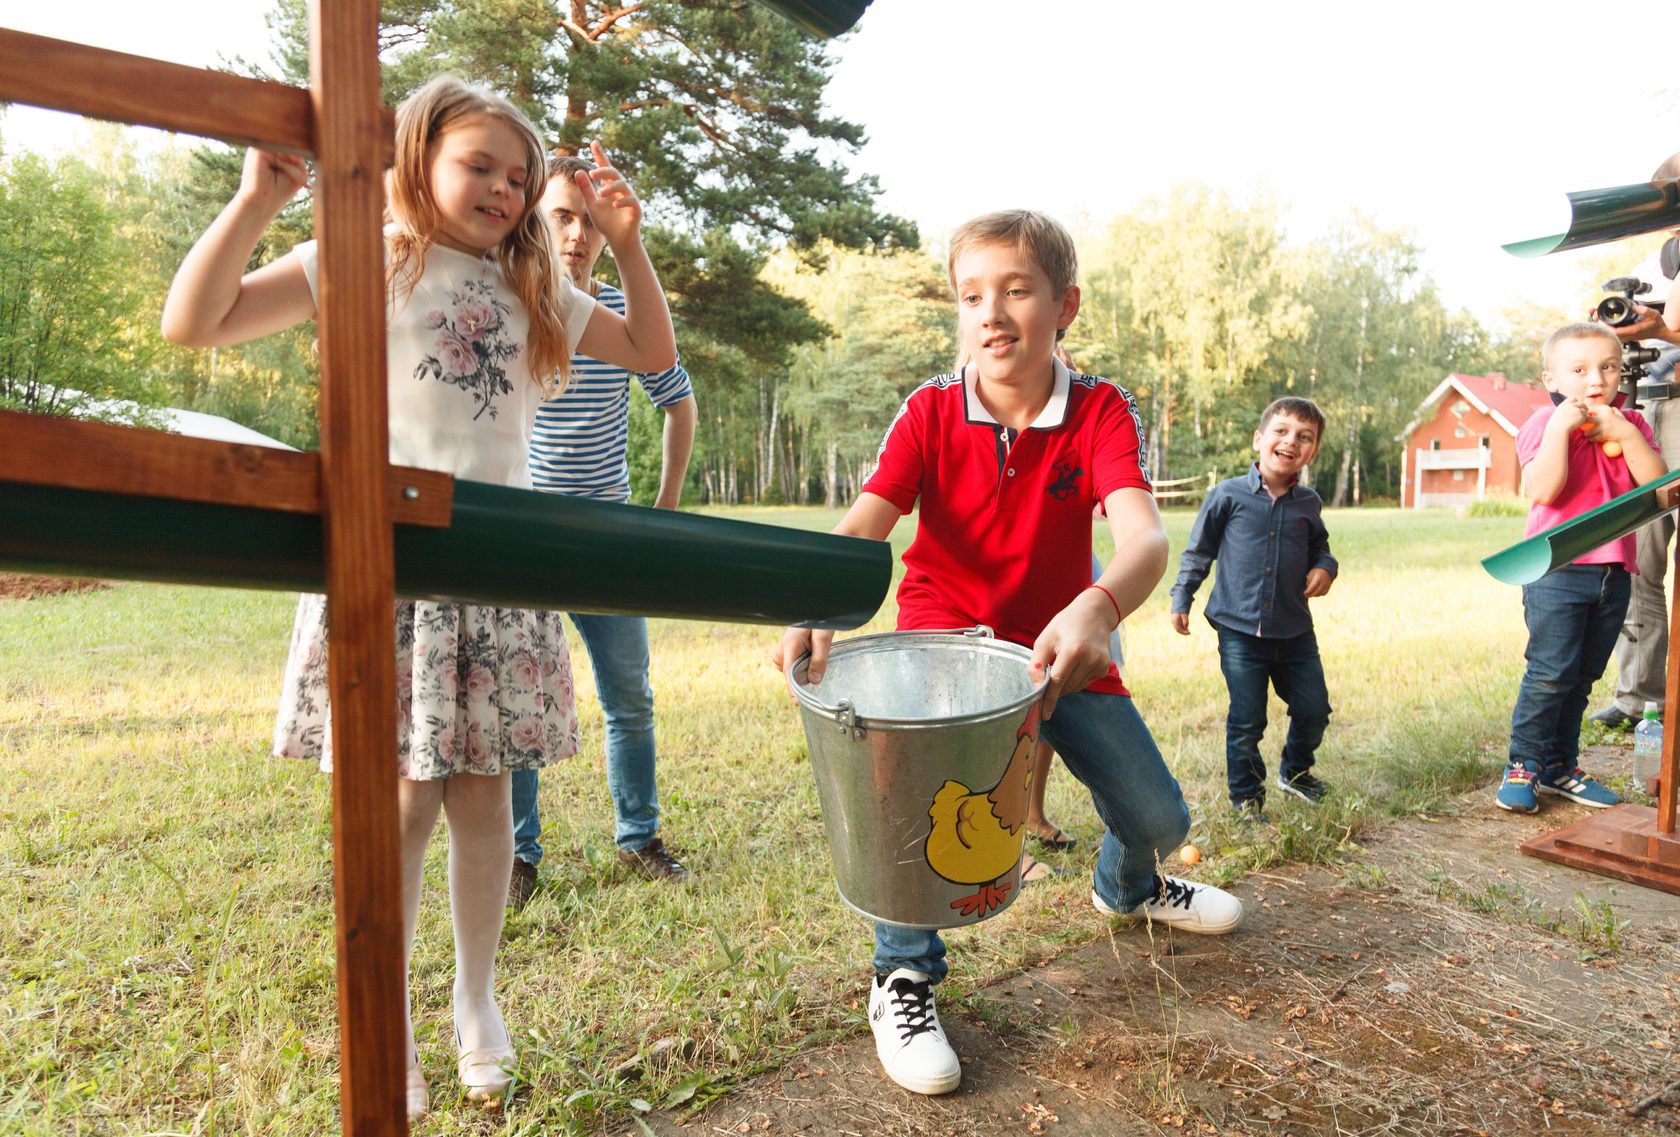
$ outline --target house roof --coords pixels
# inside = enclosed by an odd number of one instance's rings
[[[1432,408],[1450,393],[1456,393],[1471,405],[1491,418],[1514,437],[1523,423],[1538,409],[1550,405],[1550,396],[1542,387],[1508,381],[1501,375],[1479,376],[1450,372],[1418,406],[1412,419],[1401,433],[1401,439],[1408,437],[1425,419]]]
[[[133,401],[117,399],[93,399],[80,392],[65,388],[60,391],[76,400],[76,409],[71,412],[71,417],[91,417],[106,416],[119,423],[132,422],[143,410],[156,418],[147,422],[147,426],[154,422],[163,430],[191,437],[289,450],[296,450],[292,446],[221,416],[179,408],[145,407]]]

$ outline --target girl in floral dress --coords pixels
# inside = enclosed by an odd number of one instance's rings
[[[446,471],[460,478],[527,487],[527,452],[536,409],[544,394],[564,383],[574,350],[637,371],[662,371],[676,359],[669,312],[640,237],[641,205],[595,144],[595,171],[576,175],[592,219],[614,250],[629,308],[622,318],[573,287],[557,266],[538,208],[546,157],[531,123],[504,98],[441,76],[414,93],[397,110],[395,163],[387,181],[388,395],[391,462]],[[499,1099],[510,1086],[514,1048],[493,996],[493,973],[512,861],[510,771],[543,766],[577,751],[577,725],[567,644],[558,612],[399,599],[397,606],[398,772],[406,943],[412,952],[426,844],[441,810],[449,820],[449,888],[456,954],[453,1002],[460,1080],[475,1100]],[[318,251],[312,240],[248,275],[243,268],[271,220],[308,180],[303,161],[293,156],[251,149],[238,192],[182,262],[166,302],[162,321],[168,338],[192,346],[220,346],[254,340],[316,316]],[[331,764],[324,597],[304,596],[296,620],[275,736],[275,753]],[[425,1112],[428,1094],[409,1024],[409,1114]]]

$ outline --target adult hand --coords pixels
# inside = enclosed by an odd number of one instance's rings
[[[1634,300],[1631,304],[1631,309],[1635,317],[1634,322],[1611,329],[1624,344],[1650,338],[1667,338],[1667,329],[1664,325],[1662,312]]]
[[[1170,617],[1173,630],[1179,634],[1186,636],[1190,635],[1189,620],[1189,612],[1171,612]]]

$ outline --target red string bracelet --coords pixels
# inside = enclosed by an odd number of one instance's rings
[[[1088,586],[1088,589],[1096,589],[1101,591],[1107,596],[1114,608],[1117,618],[1117,624],[1124,620],[1117,602],[1111,592],[1099,583],[1094,582]]]

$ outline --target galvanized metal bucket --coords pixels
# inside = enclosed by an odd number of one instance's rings
[[[851,908],[874,920],[909,928],[936,929],[976,923],[1006,909],[1020,891],[1019,871],[1042,688],[1031,679],[1029,650],[994,638],[989,627],[957,632],[899,632],[858,637],[834,644],[821,684],[807,685],[808,656],[802,656],[788,672],[789,686],[799,702],[840,896]]]

